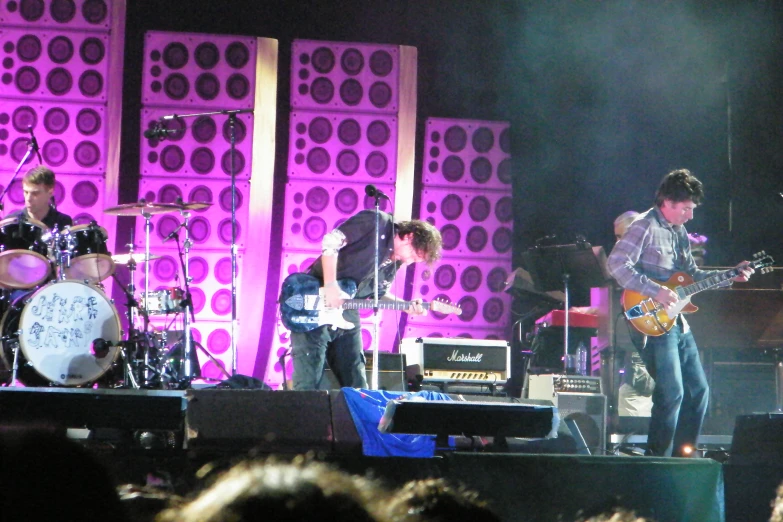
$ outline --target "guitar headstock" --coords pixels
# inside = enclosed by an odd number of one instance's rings
[[[431,310],[439,313],[446,314],[450,314],[461,315],[462,311],[460,307],[456,305],[443,301],[439,300],[435,300],[430,303]]]
[[[758,252],[753,255],[753,261],[750,263],[752,268],[760,271],[760,273],[764,274],[772,271],[772,266],[774,263],[774,259],[763,250]]]

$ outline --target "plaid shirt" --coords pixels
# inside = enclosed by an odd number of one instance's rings
[[[675,272],[685,272],[698,281],[721,272],[700,270],[693,259],[689,240],[684,226],[669,224],[657,206],[642,214],[632,223],[624,235],[615,245],[607,261],[607,267],[610,274],[622,287],[650,297],[655,297],[662,286],[652,279],[666,282]]]

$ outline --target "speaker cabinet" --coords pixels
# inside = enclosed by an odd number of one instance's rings
[[[574,420],[586,442],[588,448],[593,455],[603,455],[606,449],[607,403],[607,397],[602,394],[563,392],[555,392],[553,396],[530,396],[530,399],[551,400],[557,408],[562,422],[568,419]]]
[[[405,354],[379,353],[380,362],[379,373],[379,389],[386,391],[408,391],[405,376]],[[339,390],[341,387],[335,375],[330,368],[326,366],[319,390]],[[365,354],[367,360],[366,367],[366,377],[368,385],[371,385],[373,364],[372,357],[372,352]]]
[[[331,451],[331,440],[332,424],[330,403],[328,393],[323,391],[286,391],[201,389],[187,391],[186,436],[187,447],[225,448],[233,450],[240,447],[256,449],[261,452],[296,453],[307,451]]]

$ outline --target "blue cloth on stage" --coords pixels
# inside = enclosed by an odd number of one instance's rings
[[[435,456],[435,437],[431,435],[387,434],[379,432],[378,425],[382,417],[388,402],[392,400],[453,400],[448,396],[442,393],[426,391],[415,392],[392,392],[377,390],[343,388],[342,391],[357,430],[362,440],[364,456],[427,458]]]

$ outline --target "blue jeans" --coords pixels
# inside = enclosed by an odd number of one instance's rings
[[[681,452],[685,444],[694,447],[699,436],[707,409],[709,397],[709,386],[700,361],[698,350],[691,332],[683,333],[681,320],[677,320],[675,325],[665,336],[649,337],[642,353],[646,365],[656,383],[653,395],[653,404],[649,429],[647,454],[659,456],[683,456]]]
[[[333,329],[329,326],[322,326],[308,332],[291,334],[293,371],[292,382],[294,390],[319,390],[324,371],[325,363],[327,363],[342,387],[367,388],[364,351],[360,325],[350,330]],[[347,311],[346,319],[353,320],[348,315],[356,311]],[[358,314],[356,312],[355,323],[358,323]]]

